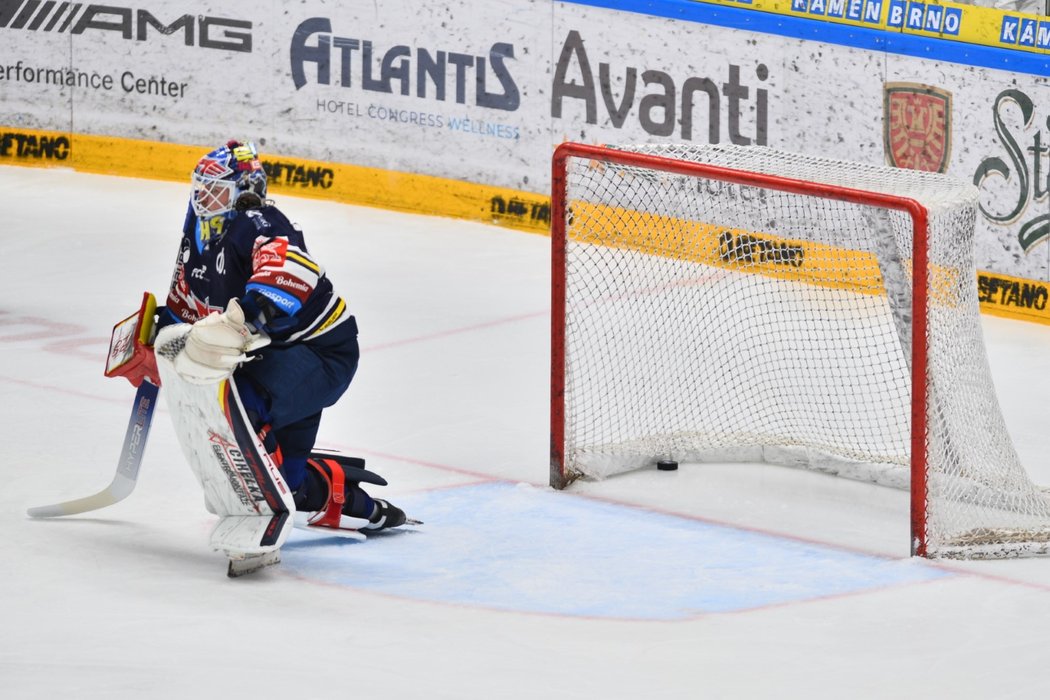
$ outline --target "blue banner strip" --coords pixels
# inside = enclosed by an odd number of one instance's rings
[[[883,31],[848,25],[687,0],[558,0],[563,3],[589,6],[788,37],[947,62],[970,66],[990,68],[1050,77],[1050,58],[1044,55],[916,35]]]

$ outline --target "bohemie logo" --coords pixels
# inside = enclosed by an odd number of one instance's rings
[[[945,173],[949,163],[951,144],[951,93],[931,86],[912,83],[886,83],[884,91],[884,146],[888,162],[895,167],[932,172]]]
[[[1029,145],[1024,145],[1025,133],[1036,120],[1035,106],[1031,98],[1020,90],[1006,89],[997,96],[993,108],[993,120],[996,133],[1009,161],[997,156],[988,157],[982,161],[974,175],[973,182],[979,189],[987,178],[995,176],[1002,178],[1004,188],[1002,196],[995,196],[993,204],[1004,203],[1008,208],[1002,211],[994,211],[982,201],[979,205],[981,213],[991,222],[1001,225],[1009,225],[1021,219],[1033,201],[1045,201],[1050,191],[1050,181],[1044,160],[1050,149],[1050,144],[1042,144],[1043,135],[1041,130],[1036,130]],[[1050,235],[1050,213],[1040,213],[1021,224],[1018,236],[1019,245],[1026,254]],[[1005,115],[1019,108],[1023,124],[1019,132],[1012,131]],[[1046,123],[1050,127],[1050,118]]]

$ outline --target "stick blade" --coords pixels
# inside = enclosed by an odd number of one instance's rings
[[[46,518],[77,514],[103,508],[116,503],[127,497],[135,488],[135,481],[122,474],[116,474],[112,482],[106,489],[90,496],[49,505],[27,508],[27,514],[34,518]]]
[[[142,381],[136,393],[135,400],[127,428],[116,472],[109,486],[100,492],[86,497],[49,505],[29,508],[26,513],[32,518],[49,518],[76,514],[103,508],[121,501],[132,493],[135,487],[146,441],[153,418],[159,392],[159,387],[149,381]]]
[[[50,505],[27,508],[28,516],[34,518],[49,518],[77,514],[103,508],[113,504],[121,499],[114,498],[109,489],[87,497]]]

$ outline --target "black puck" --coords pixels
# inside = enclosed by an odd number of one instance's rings
[[[678,462],[670,460],[661,460],[657,462],[657,469],[661,471],[673,471],[678,469]]]

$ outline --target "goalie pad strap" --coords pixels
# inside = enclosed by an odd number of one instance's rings
[[[236,439],[238,446],[242,446],[239,454],[253,473],[268,506],[276,513],[290,510],[282,494],[287,493],[287,487],[281,480],[280,484],[269,471],[265,463],[268,456],[261,444],[257,443],[254,430],[244,413],[236,386],[236,381],[232,378],[221,385],[219,391],[222,407],[227,421]]]
[[[341,465],[331,460],[324,460],[329,469],[324,469],[314,460],[308,460],[308,464],[325,479],[329,489],[329,497],[324,510],[324,515],[312,524],[328,527],[339,528],[342,515],[342,508],[345,501],[345,475]]]

